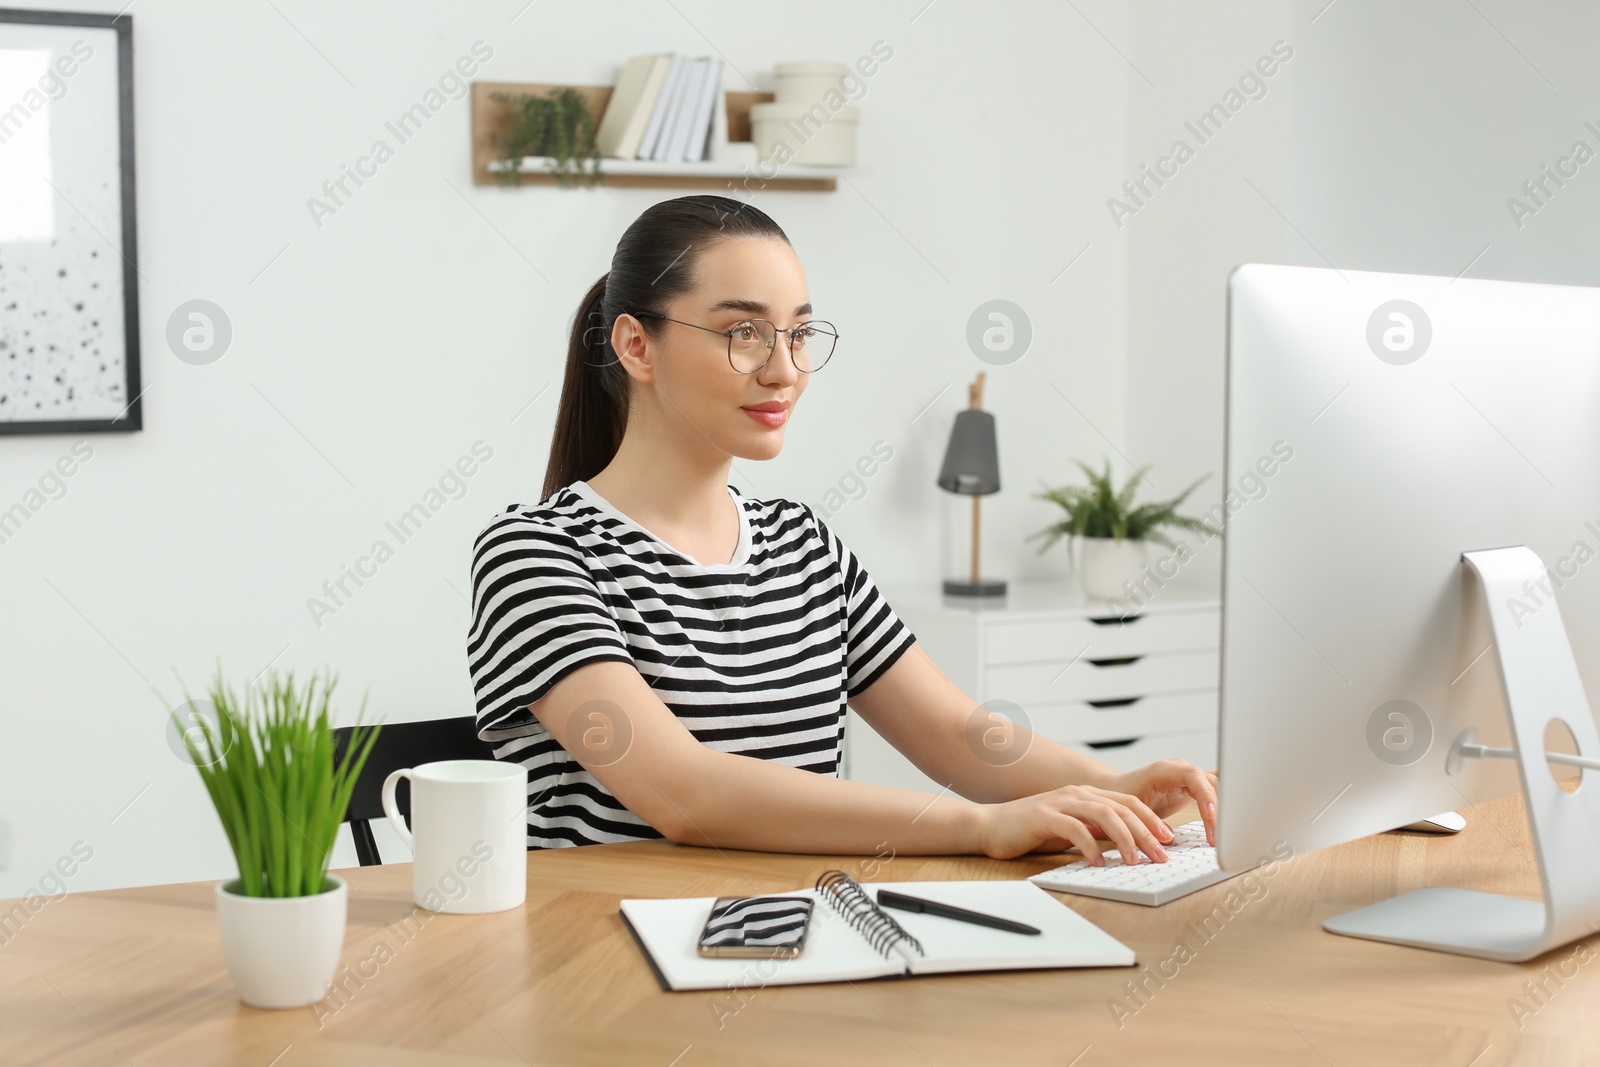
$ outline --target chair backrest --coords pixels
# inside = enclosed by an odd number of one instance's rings
[[[344,821],[384,818],[380,795],[383,782],[392,771],[429,762],[458,759],[493,759],[491,746],[477,737],[475,716],[468,716],[411,722],[384,723],[352,791]],[[336,759],[342,759],[352,728],[345,727],[334,730]],[[403,778],[397,791],[397,803],[402,813],[409,813],[409,785]]]
[[[393,770],[435,761],[459,759],[493,759],[492,746],[477,737],[475,715],[454,718],[383,724],[352,791],[343,821],[351,824],[360,863],[364,866],[380,862],[367,820],[384,818],[380,792],[384,781]],[[396,791],[397,806],[410,825],[409,783],[401,778]],[[342,761],[353,727],[335,728],[335,759]]]

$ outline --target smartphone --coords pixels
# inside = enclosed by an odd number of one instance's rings
[[[698,942],[700,956],[786,959],[800,955],[807,937],[814,901],[811,897],[752,896],[748,897],[718,897],[714,903]]]

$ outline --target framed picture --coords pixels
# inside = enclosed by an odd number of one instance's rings
[[[0,434],[141,430],[138,291],[134,171],[132,29],[130,16],[0,9]]]

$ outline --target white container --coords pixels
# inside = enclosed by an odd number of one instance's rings
[[[786,162],[810,166],[852,166],[856,159],[856,133],[859,122],[859,108],[847,104],[834,113],[821,103],[803,106],[775,101],[751,104],[750,111],[752,134],[760,161],[781,164]]]
[[[808,107],[824,100],[831,89],[843,94],[842,80],[849,71],[844,63],[830,62],[785,62],[775,64],[774,71],[775,79],[774,102]]]
[[[342,878],[329,874],[333,888],[312,897],[253,897],[238,895],[239,879],[216,885],[215,895],[223,952],[239,996],[245,1004],[260,1008],[283,1009],[309,1006],[327,997],[342,951],[347,916],[348,886]]]
[[[1126,583],[1132,581],[1136,586],[1147,560],[1147,542],[1136,540],[1084,536],[1079,539],[1079,572],[1085,594],[1092,599],[1116,600],[1128,598]]]

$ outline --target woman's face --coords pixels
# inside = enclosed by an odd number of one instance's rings
[[[642,391],[636,399],[655,406],[682,446],[746,459],[769,459],[780,453],[785,427],[810,377],[792,362],[787,338],[780,333],[764,366],[754,372],[740,373],[730,363],[728,338],[719,334],[750,318],[766,318],[781,330],[812,320],[806,277],[790,244],[778,238],[738,237],[719,240],[701,253],[695,266],[696,286],[661,309],[662,314],[682,322],[653,321],[659,340],[650,342],[631,317],[619,316],[613,331],[613,345]],[[782,408],[777,413],[757,415],[749,409],[762,405]]]

